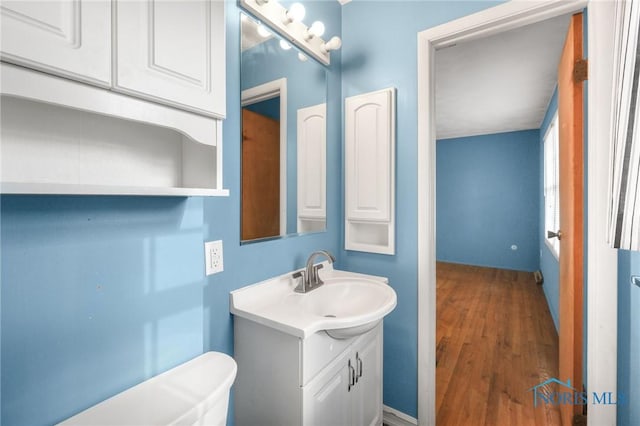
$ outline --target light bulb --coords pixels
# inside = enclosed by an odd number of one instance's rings
[[[272,35],[271,34],[263,25],[258,25],[257,30],[257,32],[261,37],[266,38]]]
[[[320,48],[323,53],[326,53],[332,50],[337,50],[341,48],[342,42],[340,38],[336,36],[334,36],[327,42],[321,45]]]
[[[303,62],[307,61],[308,60],[307,56],[303,55],[305,54],[299,53],[298,54],[298,59]]]
[[[325,30],[325,28],[324,24],[320,21],[315,21],[311,26],[308,31],[308,33],[312,36],[320,37],[324,34]]]
[[[305,7],[300,3],[293,3],[290,7],[286,12],[285,17],[285,23],[288,24],[294,21],[301,21],[304,19],[306,12]]]
[[[284,40],[280,40],[280,47],[284,50],[290,50],[292,46],[286,41]]]

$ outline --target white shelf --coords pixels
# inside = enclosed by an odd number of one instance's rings
[[[57,77],[3,63],[0,66],[1,75],[0,96],[2,120],[0,154],[0,194],[140,195],[145,196],[228,196],[229,192],[222,187],[222,125],[221,121]]]
[[[230,192],[226,189],[185,188],[118,186],[98,185],[41,183],[2,182],[0,185],[0,193],[5,194],[28,194],[51,195],[125,195],[148,196],[176,196],[180,197],[195,196],[228,196]]]

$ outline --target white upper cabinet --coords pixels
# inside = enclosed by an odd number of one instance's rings
[[[224,2],[216,0],[140,0],[122,1],[100,0],[70,0],[12,1],[0,0],[1,39],[0,44],[0,100],[3,125],[1,131],[0,193],[25,194],[110,194],[174,196],[228,196],[222,184],[222,120],[225,114],[225,37]]]
[[[106,87],[111,85],[111,2],[91,0],[3,1],[0,5],[0,16],[1,38],[0,47],[2,60],[31,68]]]
[[[116,41],[114,89],[180,108],[220,118],[225,116],[225,102],[224,1],[167,1],[139,0],[139,1],[116,1]]]
[[[351,219],[363,220],[390,221],[391,208],[392,138],[392,100],[394,92],[390,90],[384,90],[367,94],[355,96],[346,99],[345,139],[346,143],[346,191],[347,217]]]
[[[391,88],[350,97],[345,100],[345,208],[345,249],[363,251],[390,255],[395,254],[395,90]]]
[[[306,219],[325,220],[326,214],[326,104],[321,104],[310,107],[299,109],[297,113],[298,182],[298,220]]]

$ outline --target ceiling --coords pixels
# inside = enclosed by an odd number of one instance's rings
[[[437,139],[443,139],[539,128],[556,85],[558,65],[569,23],[570,14],[528,26],[445,48],[436,52],[436,109]]]

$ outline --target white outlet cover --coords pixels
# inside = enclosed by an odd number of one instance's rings
[[[206,276],[221,272],[224,270],[223,265],[223,245],[222,240],[217,240],[215,241],[205,242],[205,266]]]

